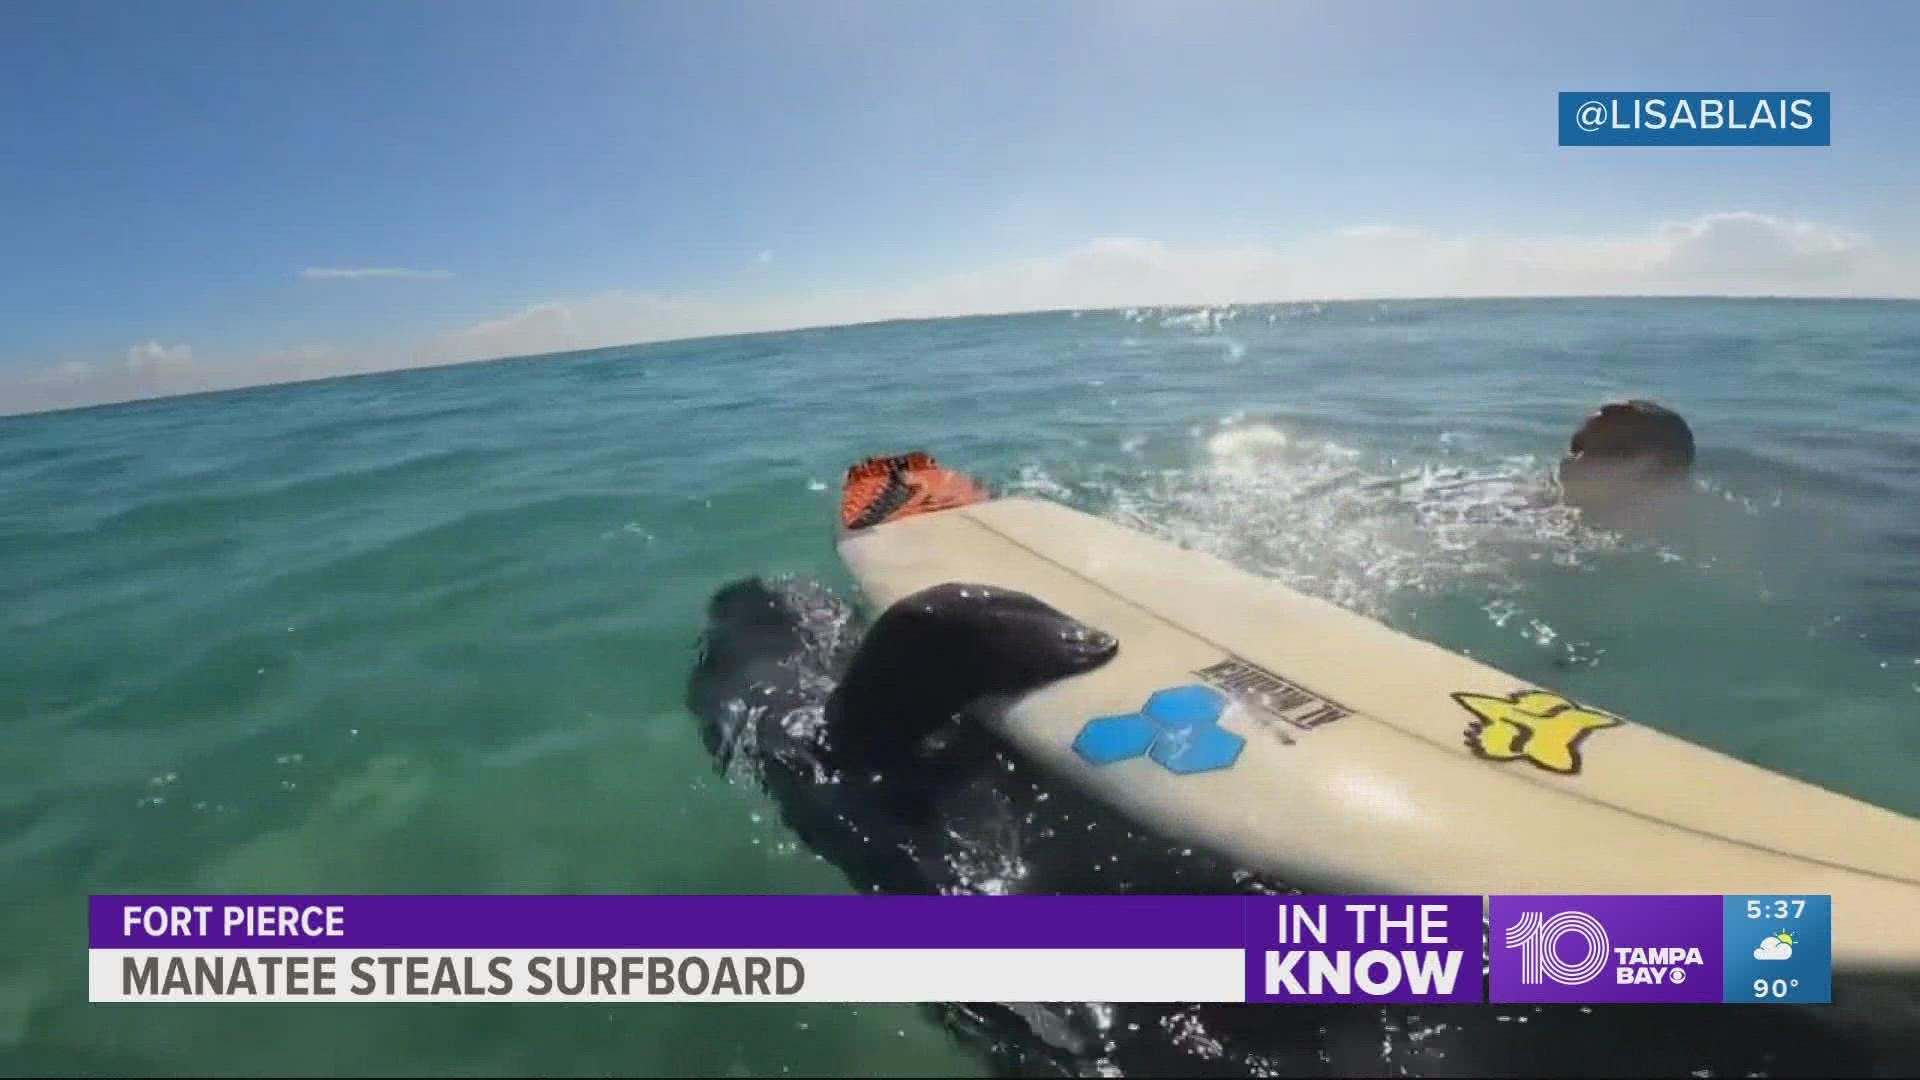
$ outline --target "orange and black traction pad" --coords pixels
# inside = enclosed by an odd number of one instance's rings
[[[841,526],[848,530],[862,530],[887,522],[986,501],[991,496],[983,486],[966,474],[941,466],[924,450],[897,455],[873,456],[849,468],[845,478],[841,508]]]

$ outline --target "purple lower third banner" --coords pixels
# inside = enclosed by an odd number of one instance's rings
[[[575,896],[349,896],[100,896],[89,899],[91,1000],[589,1001],[785,999],[798,1001],[1483,1002],[1481,897],[1191,897]]]
[[[1831,1001],[1832,898],[1800,895],[1512,896],[1077,897],[709,896],[159,896],[90,897],[89,974],[92,1001],[720,1001],[766,999],[818,1002],[1054,1001],[1345,1003],[1818,1003]]]
[[[90,896],[89,931],[91,948],[279,948],[293,941],[346,949],[602,948],[607,949],[1019,949],[1193,949],[1241,947],[1244,908],[1264,898],[1185,896],[1099,897],[799,895],[341,895],[157,896]]]

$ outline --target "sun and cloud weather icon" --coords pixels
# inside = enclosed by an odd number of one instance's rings
[[[1154,692],[1139,712],[1098,718],[1088,721],[1073,742],[1073,752],[1094,765],[1107,765],[1144,756],[1174,774],[1189,774],[1230,768],[1237,760],[1244,746],[1243,738],[1218,726],[1227,702],[1223,694],[1203,685],[1188,685]]]
[[[1763,939],[1753,952],[1754,959],[1767,961],[1788,960],[1793,954],[1794,936],[1786,931],[1781,931]]]

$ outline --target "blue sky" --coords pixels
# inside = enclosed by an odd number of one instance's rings
[[[1659,291],[1680,287],[1655,271],[1687,262],[1689,291],[1920,292],[1914,41],[1920,13],[1907,4],[1461,4],[764,2],[29,2],[0,4],[0,297],[0,392],[30,406],[177,388],[692,333],[981,308],[1517,291],[1546,263],[1570,291]],[[1555,94],[1562,89],[1831,90],[1834,146],[1815,150],[1563,150],[1556,145]],[[385,275],[311,276],[312,270],[389,270]]]

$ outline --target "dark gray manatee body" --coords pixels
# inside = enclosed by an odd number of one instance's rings
[[[1113,892],[1128,885],[1128,871],[1150,871],[1157,891],[1219,893],[1254,881],[1192,851],[1168,860],[1177,846],[1145,835],[1107,810],[1030,769],[984,720],[1015,697],[1107,663],[1120,647],[1114,639],[1023,593],[974,584],[944,584],[902,598],[866,628],[852,611],[817,587],[747,580],[730,584],[715,594],[687,698],[709,749],[724,768],[751,773],[779,805],[785,820],[863,889],[910,892]]]
[[[854,612],[818,588],[750,579],[730,584],[715,594],[689,690],[689,705],[700,721],[706,746],[724,766],[749,772],[772,795],[788,825],[862,889],[898,892],[971,891],[965,874],[988,863],[1014,863],[1025,846],[1018,834],[1023,821],[1009,791],[1010,761],[978,722],[984,713],[1016,695],[1100,666],[1115,654],[1117,642],[1026,595],[977,585],[941,585],[901,599],[866,628]]]
[[[717,592],[709,604],[709,624],[689,690],[689,704],[700,717],[719,716],[733,700],[745,701],[748,711],[810,706],[819,686],[807,686],[808,660],[832,670],[835,685],[824,700],[824,730],[809,730],[803,740],[820,766],[855,774],[909,767],[923,755],[925,740],[959,720],[964,712],[1097,668],[1115,655],[1118,642],[1025,594],[980,585],[946,584],[920,591],[889,607],[852,652],[830,633],[856,623],[855,615],[826,593],[791,585],[778,590],[755,578],[732,583]],[[710,751],[741,736],[738,718],[728,717],[705,726]]]
[[[855,612],[825,589],[808,583],[749,579],[728,584],[713,596],[687,699],[718,766],[765,789],[789,828],[860,891],[925,894],[1242,894],[1285,892],[1286,887],[1127,824],[1105,807],[1029,767],[981,721],[1010,697],[1099,667],[1125,646],[1024,594],[972,585],[946,585],[904,598],[865,628]],[[940,1004],[933,1013],[1002,1074],[1160,1076],[1594,1076],[1660,1074],[1856,1075],[1870,1070],[1873,1048],[1799,1022],[1809,1011],[1680,1007],[1579,1011],[1573,1007],[1445,1008],[985,1002]]]
[[[771,795],[786,825],[813,851],[837,867],[857,890],[917,894],[1273,893],[1279,887],[1198,853],[1133,828],[1104,808],[1034,773],[981,721],[1013,696],[1095,668],[1114,657],[1118,643],[1026,594],[965,583],[941,586],[901,599],[866,628],[851,610],[814,585],[747,579],[716,592],[687,696],[715,762],[735,777],[749,776]],[[1282,1067],[1311,1072],[1318,1047],[1304,1038],[1292,1052],[1249,1056],[1227,1049],[1202,1017],[1212,1007],[1081,1004],[950,1003],[935,1012],[1006,1074],[1239,1075]],[[1298,1010],[1288,1019],[1311,1030],[1313,1010]],[[1267,1009],[1263,1030],[1271,1036],[1277,1018]]]

